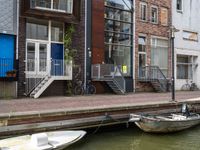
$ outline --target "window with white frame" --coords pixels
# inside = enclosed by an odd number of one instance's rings
[[[31,4],[30,2],[31,8],[41,9],[48,10],[58,11],[72,14],[73,10],[73,0],[31,0]]]
[[[168,73],[168,57],[169,41],[167,39],[163,39],[154,37],[151,40],[151,65],[154,66],[158,66],[161,70],[166,77]]]
[[[158,23],[158,8],[155,6],[151,6],[151,22],[154,23]]]
[[[140,5],[140,19],[144,21],[147,21],[147,4],[143,2],[141,2]]]
[[[191,56],[183,55],[177,55],[177,79],[192,79],[192,72],[193,74],[192,67],[192,58]]]
[[[177,11],[183,11],[183,0],[177,0],[176,3],[177,1],[176,6]]]

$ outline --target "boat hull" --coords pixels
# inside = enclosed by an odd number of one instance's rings
[[[157,133],[164,133],[175,132],[187,129],[197,125],[200,124],[200,116],[198,115],[196,115],[196,116],[178,120],[179,119],[167,119],[163,117],[163,118],[148,117],[142,116],[140,119],[140,121],[136,121],[135,124],[141,129],[146,132]]]
[[[28,135],[11,138],[0,140],[0,150],[61,150],[78,141],[84,136],[85,136],[86,133],[87,132],[79,130],[81,131],[61,131],[49,132],[45,132],[45,135],[47,135],[47,143],[44,136],[40,136],[44,133],[37,134],[39,135],[39,138],[36,140],[44,141],[48,144],[42,144],[39,142],[40,144],[36,144],[35,146],[35,139],[34,141],[30,141],[32,140],[31,135]],[[43,141],[42,143],[44,143]]]

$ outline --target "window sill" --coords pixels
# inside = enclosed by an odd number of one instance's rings
[[[183,10],[177,10],[177,13],[179,13],[183,14]]]
[[[72,12],[68,12],[63,10],[55,9],[48,8],[40,7],[32,7],[32,9],[41,10],[48,11],[61,13],[72,14]]]

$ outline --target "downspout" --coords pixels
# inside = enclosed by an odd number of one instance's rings
[[[16,18],[17,16],[16,22],[17,20],[17,26],[16,29],[17,27],[16,32],[16,61],[18,58],[19,44],[19,36],[18,38],[19,34],[19,0],[17,0],[17,14]]]
[[[87,79],[87,0],[85,0],[85,51],[84,58],[85,56],[84,61],[84,89],[86,89]]]
[[[17,12],[16,19],[17,23],[16,32],[16,60],[18,60],[19,56],[18,57],[19,53],[19,0],[17,0]],[[18,91],[18,82],[16,82],[16,98],[18,94],[17,95]],[[20,64],[16,65],[19,66],[19,65]]]
[[[136,60],[135,53],[135,31],[136,27],[134,26],[136,26],[136,22],[134,21],[136,21],[135,16],[135,0],[133,0],[133,82],[134,80],[133,89],[134,94],[136,91],[136,79],[135,81],[136,77],[135,69],[136,65],[136,61],[135,58]]]

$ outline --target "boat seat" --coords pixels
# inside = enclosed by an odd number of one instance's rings
[[[179,120],[183,120],[187,119],[187,116],[180,115],[174,114],[172,114],[172,119]]]
[[[40,134],[33,134],[31,137],[31,141],[32,145],[37,146],[37,147],[44,146],[48,145],[48,138],[47,134],[43,133],[38,133]]]

